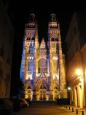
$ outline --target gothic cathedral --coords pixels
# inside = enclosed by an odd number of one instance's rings
[[[63,54],[62,53],[61,40],[60,27],[58,21],[57,23],[56,15],[51,13],[50,18],[48,25],[48,39],[46,44],[44,38],[42,40],[40,44],[39,42],[38,37],[38,29],[36,20],[34,14],[30,14],[30,18],[28,22],[25,26],[25,33],[23,45],[23,50],[21,64],[20,73],[20,77],[22,80],[24,84],[25,94],[25,98],[27,99],[40,101],[41,100],[46,100],[46,101],[50,100],[54,101],[59,98],[66,98],[67,96],[66,86],[65,69],[65,59]]]

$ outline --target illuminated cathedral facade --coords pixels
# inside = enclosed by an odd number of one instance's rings
[[[46,44],[44,38],[42,39],[41,43],[39,43],[38,28],[36,20],[34,14],[30,14],[30,18],[28,22],[25,26],[25,32],[23,46],[23,50],[21,64],[20,73],[20,77],[22,80],[24,84],[25,98],[27,99],[40,101],[41,100],[47,100],[45,101],[51,100],[55,101],[56,99],[61,98],[66,98],[67,96],[66,88],[65,69],[65,63],[64,56],[62,53],[61,41],[60,28],[58,21],[57,23],[56,15],[51,13],[50,18],[48,25],[48,40]]]

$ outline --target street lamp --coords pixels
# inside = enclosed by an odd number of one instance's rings
[[[80,77],[82,74],[82,72],[80,68],[78,68],[78,70],[77,68],[75,72],[76,74],[76,75]]]
[[[69,86],[67,88],[69,92],[71,89],[71,87]]]
[[[75,71],[78,78],[79,78],[80,82],[80,86],[84,85],[83,84],[83,78],[82,71],[79,67],[78,69],[75,70],[77,71]]]

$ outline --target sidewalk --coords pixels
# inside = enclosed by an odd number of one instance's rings
[[[73,113],[81,115],[86,115],[86,108],[81,108],[69,105],[64,105],[63,108],[67,111],[73,112]]]

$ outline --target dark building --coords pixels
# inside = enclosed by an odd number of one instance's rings
[[[70,23],[70,24],[67,34],[66,38],[67,50],[67,58],[66,62],[67,74],[67,78],[68,86],[72,87],[71,88],[71,90],[69,91],[71,98],[70,96],[71,100],[71,103],[75,105],[77,107],[81,107],[82,109],[85,105],[86,107],[86,98],[85,100],[86,92],[86,84],[85,86],[86,82],[86,13],[82,12],[76,12],[78,13],[74,13],[74,14]]]
[[[11,75],[12,61],[13,51],[14,35],[14,29],[12,21],[12,17],[13,16],[9,15],[8,7],[9,9],[8,3],[6,2],[2,2],[4,1],[0,0],[0,98],[8,98],[10,95],[10,91],[11,79]]]

